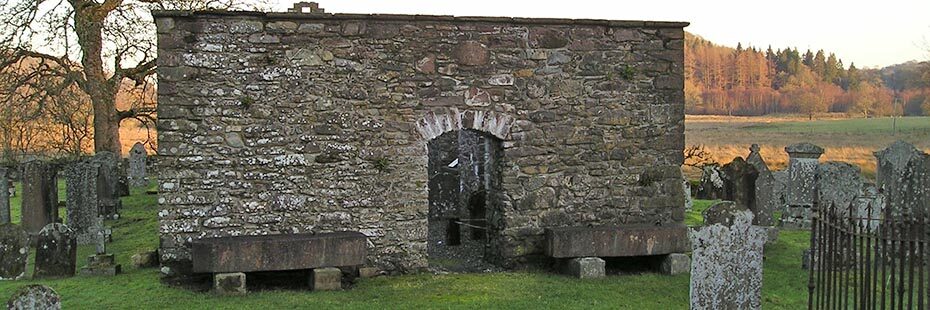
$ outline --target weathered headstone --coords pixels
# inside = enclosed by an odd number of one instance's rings
[[[83,160],[70,164],[65,171],[67,198],[67,214],[69,227],[74,231],[78,244],[91,244],[95,242],[97,233],[103,229],[103,219],[99,212],[100,204],[98,197],[98,191],[101,185],[102,178],[100,173],[101,167],[92,160]]]
[[[26,232],[18,225],[8,223],[6,224],[0,224],[0,280],[15,280],[24,276],[29,252],[29,238]]]
[[[30,285],[20,289],[10,297],[7,303],[7,308],[11,310],[57,310],[61,309],[61,296],[51,288],[43,285]]]
[[[800,228],[809,229],[811,224],[811,208],[816,200],[817,188],[816,176],[819,165],[819,158],[823,153],[823,148],[809,143],[799,143],[785,147],[786,151],[789,155],[789,165],[786,171],[787,177],[784,195],[786,207],[782,217],[782,225],[791,228]]]
[[[718,199],[722,199],[724,196],[724,182],[722,174],[719,167],[715,165],[707,165],[702,168],[702,175],[700,185],[695,196],[699,199],[713,200]]]
[[[99,214],[105,218],[109,218],[114,219],[119,217],[118,212],[121,207],[121,202],[119,192],[120,183],[119,162],[119,157],[113,153],[109,152],[99,152],[92,158],[92,162],[96,164],[99,168],[97,191],[98,207]]]
[[[881,215],[885,207],[885,197],[874,184],[868,183],[864,183],[858,197],[856,197],[854,204],[855,204],[856,216],[861,219],[861,224],[864,230],[871,232],[877,231],[881,222]]]
[[[930,211],[930,174],[930,156],[920,151],[910,144],[901,141],[897,141],[887,148],[874,153],[877,159],[877,185],[886,198],[886,206],[893,216],[897,216]]]
[[[113,276],[121,273],[121,265],[116,263],[114,254],[106,254],[106,240],[107,236],[104,231],[97,232],[97,237],[95,245],[97,254],[88,256],[87,265],[81,268],[81,273],[85,275],[102,275]]]
[[[864,182],[858,167],[848,163],[831,161],[820,164],[818,168],[817,177],[817,201],[819,206],[824,207],[834,206],[840,215],[845,215],[855,200],[859,195]]]
[[[755,181],[758,176],[758,173],[755,168],[740,157],[736,157],[729,163],[723,166],[722,170],[724,183],[724,190],[725,194],[723,199],[735,202],[735,203],[751,210],[755,211]]]
[[[693,207],[694,201],[692,195],[690,182],[685,178],[683,178],[682,187],[683,185],[683,190],[685,198],[685,210],[691,210]]]
[[[31,235],[35,235],[48,224],[58,221],[57,174],[57,168],[52,164],[36,160],[28,162],[23,165],[23,172],[22,176],[23,182],[22,211],[22,224],[24,229]]]
[[[691,267],[690,298],[691,309],[760,309],[761,303],[763,248],[766,238],[764,228],[752,225],[753,212],[731,203],[719,203],[709,208],[707,213],[716,215],[709,220],[705,217],[705,225],[692,231],[690,235],[693,249]]]
[[[64,224],[57,223],[53,223],[48,225],[39,233],[36,248],[35,265],[33,275],[34,278],[56,277],[70,277],[74,275],[76,268],[76,256],[77,244],[73,231]]]
[[[147,155],[144,147],[142,143],[137,142],[132,148],[129,153],[129,162],[128,177],[131,187],[143,187],[147,185],[146,176],[147,178],[146,167]]]
[[[773,172],[767,170],[760,173],[755,182],[755,207],[754,211],[756,225],[765,226],[771,226],[775,224],[774,213],[780,209],[781,204],[780,193],[778,190],[778,184]]]
[[[11,223],[12,220],[10,210],[10,197],[8,185],[8,169],[4,167],[0,167],[0,224]]]

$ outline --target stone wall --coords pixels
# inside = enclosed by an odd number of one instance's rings
[[[161,256],[168,273],[185,272],[190,263],[190,241],[217,236],[343,231],[360,231],[369,237],[369,263],[385,269],[400,272],[425,267],[428,205],[427,143],[446,132],[472,128],[502,141],[500,193],[488,211],[491,257],[504,266],[517,267],[543,254],[544,227],[681,223],[684,211],[680,171],[683,147],[683,28],[687,23],[429,16],[167,11],[155,13],[158,37],[159,160]]]

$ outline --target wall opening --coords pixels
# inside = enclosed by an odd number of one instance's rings
[[[490,242],[495,231],[491,219],[499,208],[501,191],[500,182],[501,141],[497,138],[477,130],[466,129],[447,132],[429,141],[428,146],[429,205],[428,224],[428,250],[430,267],[459,272],[473,272],[496,268],[488,262],[493,260],[493,246]]]

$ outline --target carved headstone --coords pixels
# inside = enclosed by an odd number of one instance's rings
[[[881,215],[885,207],[885,197],[874,184],[864,183],[854,203],[857,214],[854,214],[860,219],[862,227],[868,232],[873,232],[878,230],[881,220]]]
[[[8,169],[4,167],[0,167],[0,224],[11,223],[12,220],[10,210],[10,197],[8,185]]]
[[[701,182],[697,191],[696,196],[699,199],[714,200],[724,198],[724,182],[722,174],[719,167],[715,165],[707,165],[702,168],[702,173]]]
[[[21,278],[25,273],[29,250],[28,235],[20,226],[9,223],[7,224],[0,224],[0,280],[15,280]]]
[[[96,235],[103,227],[103,221],[99,209],[101,205],[98,198],[100,186],[105,186],[99,183],[103,180],[100,173],[102,168],[92,160],[84,160],[70,164],[65,170],[67,197],[67,214],[69,227],[74,231],[78,244],[92,244],[96,240]]]
[[[691,309],[761,309],[762,270],[763,246],[766,240],[765,229],[752,225],[753,212],[730,203],[720,203],[709,208],[707,213],[718,214],[703,226],[691,231],[690,236],[693,249],[691,267],[690,298]]]
[[[77,244],[73,231],[64,224],[57,223],[53,223],[48,225],[39,233],[36,245],[36,251],[35,264],[33,278],[54,277],[70,277],[74,275],[76,268],[76,256]]]
[[[784,196],[786,207],[782,217],[782,225],[791,228],[802,228],[809,229],[811,222],[811,208],[816,200],[817,188],[816,176],[819,165],[819,158],[823,153],[823,148],[809,143],[799,143],[785,147],[786,151],[789,155],[789,165],[786,171],[787,175]]]
[[[97,232],[97,238],[95,243],[96,249],[96,254],[88,256],[87,265],[81,268],[81,273],[85,275],[97,275],[114,276],[121,273],[121,265],[116,263],[114,254],[106,254],[106,242],[107,236],[104,231]]]
[[[43,285],[29,285],[18,290],[7,302],[7,308],[11,310],[32,310],[36,309],[49,310],[57,310],[61,309],[61,300],[60,295],[51,288]]]
[[[99,152],[91,159],[99,168],[97,190],[98,210],[99,214],[105,218],[118,218],[118,212],[121,208],[121,204],[119,192],[120,183],[119,162],[119,157],[110,152]]]
[[[781,204],[780,193],[778,190],[778,183],[773,173],[767,170],[760,173],[755,182],[755,207],[754,211],[756,225],[765,226],[771,226],[775,224],[774,216],[774,212],[780,209]]]
[[[128,177],[131,187],[145,187],[147,184],[146,176],[147,178],[146,167],[147,155],[144,147],[142,143],[137,142],[132,148],[129,153],[129,162]]]
[[[23,227],[29,234],[34,235],[38,233],[46,225],[57,221],[58,217],[57,176],[57,168],[53,165],[49,163],[38,161],[31,161],[24,164],[22,177],[23,181],[22,212],[22,223]]]

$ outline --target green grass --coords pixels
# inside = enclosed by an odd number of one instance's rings
[[[896,121],[888,116],[883,118],[872,118],[840,119],[805,121],[778,122],[758,124],[744,127],[746,129],[756,131],[780,132],[787,133],[830,133],[853,134],[863,133],[872,134],[890,134],[894,132],[893,123]],[[897,125],[896,124],[898,133],[918,132],[926,134],[930,131],[930,117],[902,117],[896,119]]]
[[[156,197],[134,189],[132,195],[123,199],[122,219],[106,222],[114,228],[113,242],[109,248],[123,266],[124,274],[114,277],[92,277],[79,275],[68,279],[8,281],[0,282],[0,301],[8,297],[19,287],[36,283],[48,285],[62,295],[64,309],[136,309],[163,308],[178,309],[305,308],[344,309],[404,309],[515,308],[652,309],[684,309],[688,307],[689,275],[670,276],[655,274],[612,276],[597,280],[581,280],[544,272],[514,272],[483,274],[452,274],[442,275],[422,274],[382,277],[364,280],[350,290],[339,292],[314,292],[287,290],[250,292],[247,296],[227,297],[195,292],[162,284],[158,269],[136,269],[129,264],[129,257],[135,253],[156,248],[158,244]],[[799,309],[806,306],[807,273],[800,269],[800,252],[808,246],[808,232],[788,231],[782,234],[779,242],[767,249],[764,269],[763,302],[765,309]],[[694,209],[687,214],[688,225],[701,224],[700,212],[710,205],[711,201],[696,200]],[[86,256],[92,254],[93,246],[80,246],[78,253],[78,266],[84,265]],[[12,209],[19,210],[19,203],[15,201]]]

